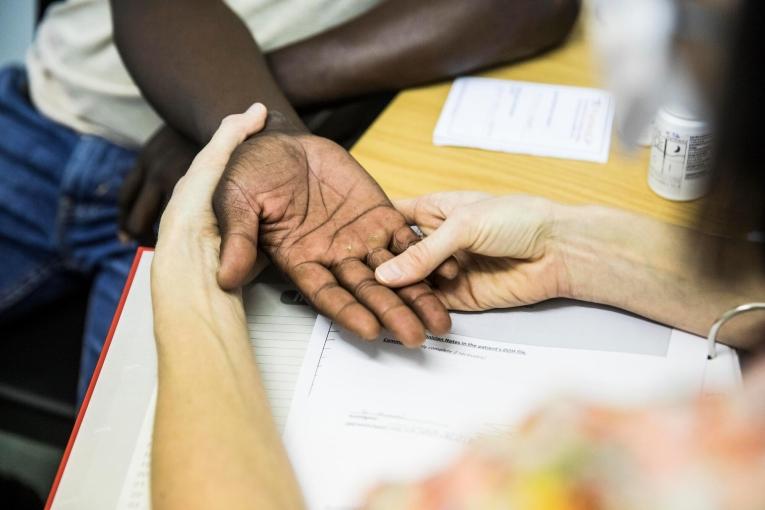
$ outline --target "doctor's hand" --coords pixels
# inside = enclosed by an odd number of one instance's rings
[[[477,192],[446,192],[395,202],[396,206],[410,224],[418,225],[427,236],[421,242],[411,246],[402,254],[378,267],[375,274],[378,281],[388,286],[397,287],[431,276],[436,294],[448,309],[473,311],[525,305],[569,294],[567,273],[563,257],[556,244],[555,225],[555,204],[545,199],[521,195],[497,197]],[[435,268],[450,256],[455,256],[461,267],[456,279],[448,280],[431,274]]]

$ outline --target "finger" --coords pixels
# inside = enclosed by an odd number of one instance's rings
[[[218,283],[223,290],[233,290],[247,283],[248,276],[257,259],[257,247],[260,216],[260,208],[247,194],[245,190],[236,182],[236,177],[228,173],[223,176],[216,188],[212,199],[214,212],[217,218],[221,237],[221,262],[217,277]]]
[[[215,191],[213,202],[221,234],[221,262],[217,277],[219,286],[225,290],[232,290],[246,284],[253,276],[257,261],[257,241],[259,221],[259,211],[254,208],[242,190],[231,181],[226,182],[224,178]],[[256,103],[243,114],[229,116],[225,118],[209,143],[198,157],[201,163],[222,153],[227,161],[234,149],[249,135],[261,129],[265,123],[267,112],[262,104]],[[225,162],[210,162],[218,165],[222,173]],[[219,173],[209,178],[219,178]],[[197,167],[196,160],[191,169]]]
[[[344,287],[361,303],[374,313],[381,324],[393,333],[395,337],[405,345],[410,347],[419,346],[425,339],[425,327],[413,310],[408,307],[396,293],[376,281],[372,270],[360,260],[355,258],[347,258],[335,265],[332,269],[339,283]]]
[[[243,280],[245,282],[241,285],[247,285],[254,281],[257,276],[270,264],[270,259],[262,252],[258,250],[254,264],[250,268]]]
[[[228,161],[235,148],[250,135],[264,127],[267,114],[265,107],[261,103],[256,103],[243,114],[230,115],[223,119],[219,127],[208,144],[197,154],[186,174],[187,179],[184,185],[184,193],[197,197],[197,202],[206,204],[211,197],[214,189],[225,169]]]
[[[455,192],[447,192],[435,193],[411,199],[402,199],[393,201],[394,206],[406,219],[408,223],[418,225],[429,230],[437,227],[442,221],[453,213],[458,207],[467,205],[491,198],[491,194],[475,191],[457,191]]]
[[[413,199],[407,199],[394,201],[394,206],[402,213],[409,224],[416,225],[420,231],[430,234],[441,225],[447,216],[447,212],[442,209],[441,204],[451,204],[460,202],[459,196],[472,194],[468,192],[447,192],[427,195]],[[411,229],[402,229],[394,234],[394,240],[390,250],[395,254],[403,253],[408,247],[420,241],[420,236],[416,235],[412,236]],[[447,279],[454,279],[459,274],[459,266],[454,259],[449,257],[434,270],[435,274]],[[451,212],[453,207],[449,206],[447,211]],[[482,196],[482,193],[475,193]]]
[[[411,225],[417,225],[429,231],[435,229],[444,221],[445,217],[439,210],[432,207],[430,201],[431,195],[427,195],[418,198],[393,200],[393,205],[404,217],[407,223]]]
[[[145,169],[140,160],[137,160],[133,168],[125,178],[119,192],[118,199],[118,223],[119,227],[122,231],[126,230],[127,221],[135,201],[144,179]]]
[[[462,311],[482,311],[494,308],[498,306],[508,306],[505,304],[498,304],[493,307],[483,301],[477,301],[474,294],[474,290],[471,286],[469,279],[460,277],[453,280],[447,280],[436,277],[434,280],[433,292],[442,304],[449,310]]]
[[[209,142],[198,155],[189,172],[199,173],[200,170],[210,173],[205,167],[209,165],[218,166],[224,165],[235,148],[249,136],[262,129],[266,122],[267,112],[265,106],[260,103],[254,103],[245,113],[229,115],[222,120],[220,125]]]
[[[434,293],[433,289],[426,282],[419,282],[396,290],[397,295],[413,310],[424,324],[428,330],[436,334],[445,334],[451,329],[451,320],[447,309]],[[393,254],[385,250],[376,250],[367,257],[367,263],[373,271],[383,263],[394,258]]]
[[[400,254],[407,250],[408,248],[421,241],[421,237],[416,234],[409,226],[405,226],[395,231],[391,245],[391,252],[395,254]],[[453,279],[459,274],[459,265],[454,257],[449,257],[435,268],[435,274],[447,279]]]
[[[125,224],[125,230],[133,239],[144,239],[152,236],[154,223],[157,221],[162,204],[162,199],[161,192],[156,188],[148,186],[143,186],[134,203]]]
[[[339,285],[336,279],[328,269],[315,262],[304,262],[294,267],[288,268],[286,272],[304,296],[318,311],[365,340],[373,340],[379,335],[381,328],[380,324],[372,312],[357,301],[349,292]]]
[[[253,281],[261,272],[267,268],[270,263],[269,258],[261,253],[258,253],[255,264],[251,269],[248,275],[247,280],[249,282]]]
[[[440,287],[433,290],[434,294],[442,304],[445,307],[449,310],[460,311],[482,311],[474,306],[470,306],[463,301],[459,299],[458,294],[447,287],[443,288]]]
[[[438,229],[418,243],[412,245],[404,252],[393,259],[384,263],[376,269],[375,277],[382,283],[389,286],[400,287],[414,283],[424,279],[431,273],[444,261],[461,248],[461,241],[465,233],[458,225],[458,222],[452,219],[447,219]]]

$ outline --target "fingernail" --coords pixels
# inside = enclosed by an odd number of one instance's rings
[[[265,110],[265,106],[262,103],[256,102],[247,109],[246,113],[258,113]]]
[[[391,263],[385,263],[378,267],[376,271],[376,277],[384,283],[392,283],[398,280],[403,276],[401,271],[399,267],[395,264]]]

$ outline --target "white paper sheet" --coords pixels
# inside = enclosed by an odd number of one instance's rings
[[[293,392],[315,321],[317,315],[302,299],[294,288],[284,284],[255,284],[246,294],[245,303],[250,341],[279,432],[283,431],[292,399]]]
[[[572,159],[605,163],[608,159],[614,112],[614,100],[608,92],[596,89],[496,79],[467,77],[455,80],[433,134],[433,144],[468,147],[533,155]]]
[[[156,403],[156,389],[145,414],[136,444],[117,505],[116,510],[148,510],[150,506],[150,475],[151,449]]]
[[[679,392],[699,384],[696,350],[705,358],[704,343],[697,338],[615,310],[561,301],[517,309],[474,314],[453,314],[453,339],[465,345],[432,340],[432,349],[411,352],[391,343],[364,344],[342,340],[340,331],[329,331],[329,323],[297,300],[295,291],[283,284],[265,283],[249,288],[245,300],[250,338],[279,429],[283,430],[285,411],[294,399],[284,437],[305,486],[318,479],[322,491],[367,486],[393,471],[400,477],[415,476],[437,469],[475,433],[499,430],[536,400],[549,382],[524,381],[507,385],[507,359],[522,366],[527,356],[549,351],[567,354],[554,358],[561,364],[545,366],[552,373],[567,373],[567,367],[594,361],[589,355],[648,360],[646,373],[662,374],[654,369],[666,360],[689,356],[693,361],[662,383]],[[148,510],[150,506],[150,454],[154,412],[154,396],[146,409],[117,502],[117,510]],[[739,381],[738,360],[734,352],[721,346],[713,363],[702,364],[703,379],[712,381],[715,392],[725,391]],[[613,365],[595,379],[582,378],[577,384],[607,397],[622,385],[601,384],[606,377],[620,378],[620,365]],[[465,366],[480,366],[484,385],[477,388]],[[433,381],[439,391],[430,396],[428,387],[409,385],[411,379]],[[508,415],[496,403],[522,395]],[[351,479],[334,475],[343,471],[343,462],[356,462]],[[367,452],[380,461],[369,464],[357,461],[356,452]],[[400,449],[410,450],[413,461],[401,466]],[[392,378],[388,371],[403,363],[403,379]],[[400,402],[416,409],[419,413],[399,414]],[[310,434],[297,433],[305,422],[317,426]],[[648,380],[624,380],[623,385],[648,385]],[[306,465],[305,458],[315,457],[329,462]],[[318,476],[305,475],[306,469],[320,469]],[[308,392],[315,381],[322,393]],[[312,504],[317,490],[307,489]],[[377,445],[369,453],[369,438]],[[359,495],[364,489],[347,489]],[[425,380],[417,372],[427,371]],[[382,442],[376,435],[383,430]]]
[[[556,342],[549,337],[545,346],[532,336],[545,336],[530,330],[520,334],[502,323],[511,313],[492,316],[495,331],[503,332],[504,342],[453,334],[442,337],[429,337],[423,350],[407,350],[386,333],[376,343],[364,343],[333,325],[327,318],[318,317],[298,382],[285,433],[286,446],[311,509],[356,508],[368,489],[380,482],[425,476],[440,468],[463,448],[469,437],[506,428],[543,403],[554,398],[578,398],[621,406],[699,394],[703,388],[707,364],[704,342],[697,337],[673,331],[664,352],[651,354],[549,346]],[[739,375],[734,352],[726,350],[725,370],[718,370],[717,384],[730,388],[737,386]],[[658,326],[651,334],[662,336],[666,328]],[[636,327],[648,321],[630,318]],[[567,327],[577,329],[575,321]],[[470,329],[458,324],[460,331]]]

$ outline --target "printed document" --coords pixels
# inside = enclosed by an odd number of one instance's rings
[[[325,508],[338,501],[357,502],[370,485],[394,478],[409,477],[440,468],[471,436],[504,429],[541,402],[556,396],[614,399],[625,405],[655,391],[666,398],[699,391],[699,376],[706,393],[731,391],[741,380],[736,353],[720,345],[717,358],[699,367],[706,354],[704,340],[610,308],[560,300],[517,309],[472,313],[453,313],[451,335],[430,339],[424,350],[404,350],[389,334],[371,344],[361,342],[332,327],[303,303],[294,289],[265,274],[244,295],[250,339],[279,428],[292,400],[285,438],[312,508]],[[150,288],[151,252],[142,252],[105,360],[52,502],[51,510],[75,510],[112,508],[138,510],[150,509],[150,455],[156,393],[156,360]],[[303,423],[315,423],[316,429],[305,433]],[[328,484],[317,492],[325,477]],[[328,470],[309,475],[324,466]]]
[[[371,343],[363,342],[322,316],[318,317],[296,388],[284,438],[310,509],[358,508],[368,490],[381,482],[419,478],[439,470],[462,450],[472,437],[508,430],[538,407],[554,399],[580,400],[624,406],[701,394],[708,365],[702,339],[618,312],[565,304],[561,308],[580,312],[580,319],[564,325],[573,335],[590,336],[589,344],[575,345],[563,337],[557,343],[543,325],[544,320],[560,312],[554,309],[535,312],[538,329],[520,327],[512,312],[455,316],[455,334],[428,337],[422,349],[407,349],[387,332]],[[618,348],[610,351],[599,347],[608,344],[609,317],[618,324],[621,319],[646,335],[650,348],[630,352],[629,344],[612,337]],[[735,387],[738,374],[735,353],[727,348],[717,362],[728,368],[727,384]],[[476,336],[490,331],[494,339]]]
[[[433,135],[433,144],[477,148],[538,156],[545,156],[605,163],[608,159],[614,112],[614,99],[608,92],[596,89],[486,78],[466,77],[455,80],[442,111]]]

